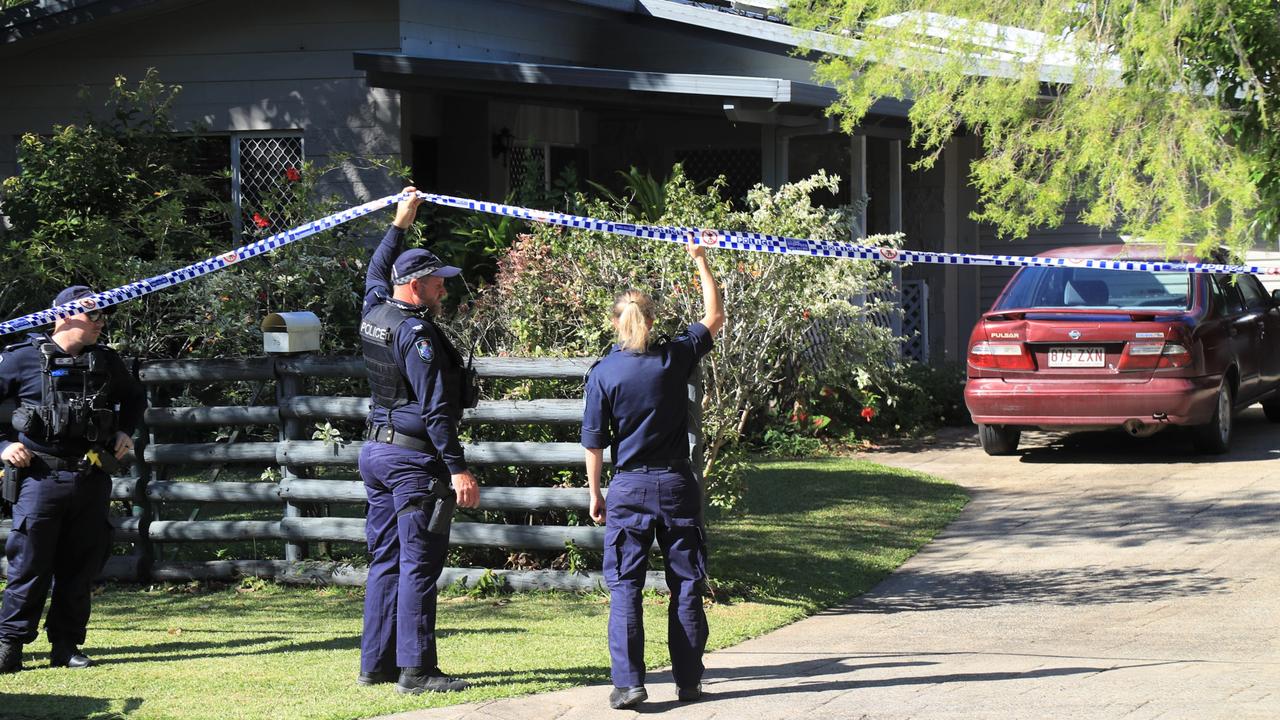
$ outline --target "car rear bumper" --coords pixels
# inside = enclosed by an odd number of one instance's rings
[[[1079,383],[1043,381],[1035,382],[980,378],[970,378],[964,392],[967,407],[975,423],[1043,427],[1089,426],[1096,427],[1120,426],[1130,420],[1159,424],[1196,425],[1209,422],[1213,414],[1221,375],[1193,378],[1158,378],[1142,383],[1083,384]]]

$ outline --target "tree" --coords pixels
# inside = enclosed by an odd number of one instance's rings
[[[1280,69],[1280,3],[1275,0],[1136,0],[1131,3],[977,0],[811,0],[791,5],[787,19],[798,27],[822,31],[811,44],[821,52],[816,75],[840,89],[840,98],[832,108],[849,132],[880,97],[911,98],[912,142],[927,151],[923,164],[931,164],[954,133],[967,128],[980,136],[983,154],[970,169],[980,199],[974,219],[992,223],[1004,236],[1023,237],[1034,227],[1060,225],[1071,205],[1080,205],[1084,222],[1167,243],[1192,242],[1202,250],[1225,244],[1239,257],[1261,236],[1274,238],[1280,216],[1280,143],[1276,131]]]

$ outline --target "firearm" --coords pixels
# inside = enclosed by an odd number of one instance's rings
[[[0,483],[0,495],[4,500],[12,505],[17,503],[21,483],[20,470],[15,466],[5,461],[3,468],[3,479]]]

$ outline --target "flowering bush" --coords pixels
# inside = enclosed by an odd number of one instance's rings
[[[742,488],[729,469],[743,435],[764,430],[771,408],[790,406],[810,385],[839,384],[858,371],[873,374],[889,367],[899,348],[890,331],[868,320],[872,313],[885,309],[865,299],[890,287],[889,275],[871,263],[715,250],[708,251],[711,266],[723,289],[728,320],[712,354],[702,362],[705,391],[702,409],[706,451],[704,471],[712,504],[732,505]],[[499,260],[495,284],[478,296],[469,330],[488,352],[521,355],[601,355],[614,341],[608,313],[615,294],[631,286],[652,292],[663,308],[654,332],[672,336],[703,315],[701,295],[693,265],[680,245],[536,225]],[[851,214],[848,209],[832,210],[813,205],[809,196],[819,189],[835,191],[839,179],[822,174],[772,190],[759,186],[748,194],[746,210],[736,210],[719,196],[719,184],[700,190],[677,168],[665,185],[660,225],[750,230],[772,234],[830,240],[849,239]],[[632,215],[627,206],[579,197],[576,202],[591,216],[624,220]],[[898,236],[871,238],[875,244],[895,245]]]

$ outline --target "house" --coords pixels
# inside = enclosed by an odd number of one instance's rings
[[[734,193],[760,181],[773,186],[824,168],[846,179],[838,201],[869,196],[862,228],[867,233],[906,232],[906,247],[939,251],[1032,254],[1053,246],[1116,241],[1097,229],[1071,223],[1012,245],[968,218],[976,199],[966,171],[979,146],[972,136],[956,136],[932,170],[913,171],[915,152],[907,146],[906,104],[883,100],[851,138],[823,114],[836,92],[812,81],[812,64],[794,54],[800,33],[768,16],[767,7],[654,0],[339,0],[256,2],[241,0],[41,0],[0,14],[0,177],[16,173],[15,143],[22,132],[42,133],[82,117],[81,85],[100,91],[118,74],[136,80],[153,66],[163,81],[184,86],[174,115],[180,123],[198,122],[225,141],[225,156],[213,159],[233,171],[232,197],[245,211],[289,166],[342,153],[400,159],[414,167],[414,180],[423,189],[476,198],[501,199],[530,172],[543,173],[543,183],[571,164],[583,177],[607,182],[632,165],[661,177],[676,160],[696,179],[725,174]],[[1005,268],[917,266],[901,269],[906,331],[923,333],[912,349],[917,358],[962,361],[970,328],[1010,275]],[[350,168],[330,189],[357,198],[379,197],[397,189],[385,175]]]

